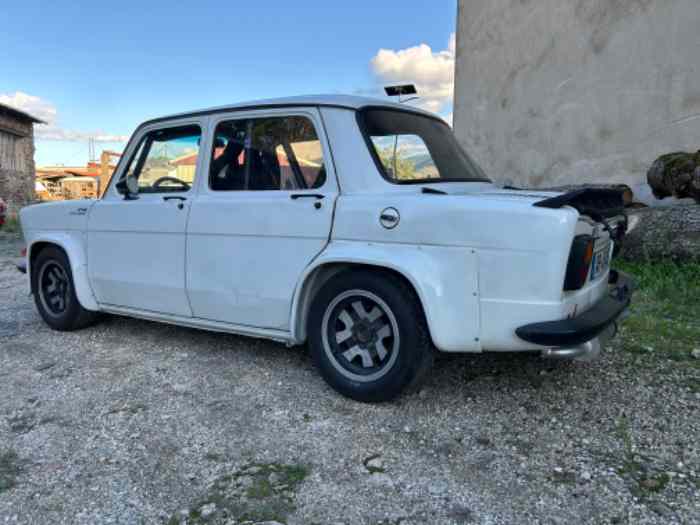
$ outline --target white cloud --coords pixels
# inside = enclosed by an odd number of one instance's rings
[[[452,103],[454,88],[455,33],[450,36],[447,48],[441,51],[433,51],[430,46],[424,44],[399,50],[380,49],[371,60],[372,69],[382,83],[396,83],[405,82],[415,84],[421,99],[416,103],[423,108],[435,112],[440,112]]]
[[[98,130],[90,132],[66,129],[59,126],[57,108],[51,103],[39,97],[19,91],[14,93],[0,94],[0,103],[17,108],[47,123],[35,125],[35,136],[39,139],[60,141],[83,142],[91,138],[98,142],[124,142],[128,141],[128,136],[111,134]]]

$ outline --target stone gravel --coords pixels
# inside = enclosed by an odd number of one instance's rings
[[[594,363],[552,363],[530,355],[442,356],[422,391],[387,404],[365,405],[340,397],[321,380],[304,348],[288,349],[276,343],[109,316],[93,327],[74,333],[53,332],[41,321],[27,292],[26,278],[13,269],[19,240],[0,233],[0,523],[286,523],[291,524],[624,523],[635,524],[700,523],[700,394],[684,386],[694,370],[666,360],[651,366],[614,346]]]

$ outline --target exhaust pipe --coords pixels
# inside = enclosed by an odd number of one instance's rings
[[[542,351],[541,357],[546,359],[563,360],[574,360],[586,362],[595,360],[601,353],[602,348],[607,344],[607,342],[615,336],[617,332],[617,323],[612,323],[597,337],[587,342],[573,347],[563,348],[549,348]]]
[[[601,352],[601,345],[599,339],[596,338],[577,346],[568,348],[550,348],[542,351],[541,356],[546,359],[561,360],[570,360],[574,359],[580,361],[591,361],[597,358]]]

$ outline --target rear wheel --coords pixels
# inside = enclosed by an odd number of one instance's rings
[[[86,310],[79,303],[75,290],[71,269],[66,255],[60,248],[48,247],[41,250],[32,265],[32,287],[34,291],[35,303],[40,314],[46,323],[55,330],[66,331],[76,330],[94,323],[98,313]]]
[[[413,290],[399,278],[387,272],[349,271],[335,277],[321,288],[311,308],[308,331],[313,357],[325,380],[340,393],[358,401],[375,402],[391,400],[407,389],[419,385],[431,367],[433,359],[432,348],[422,308]]]

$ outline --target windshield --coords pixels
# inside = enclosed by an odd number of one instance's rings
[[[448,125],[437,118],[428,117],[407,111],[371,108],[363,110],[358,114],[358,120],[372,154],[383,176],[391,182],[404,184],[429,182],[466,181],[490,182],[483,171],[460,147]]]

